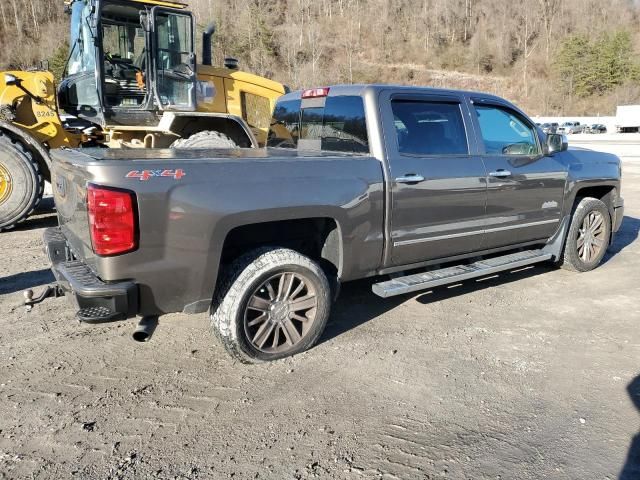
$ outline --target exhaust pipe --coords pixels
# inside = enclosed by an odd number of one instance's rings
[[[214,23],[210,23],[207,27],[203,33],[202,56],[202,64],[212,66],[212,38],[215,33],[216,28]]]
[[[133,334],[133,339],[137,342],[144,343],[150,340],[158,325],[158,316],[146,316],[140,320],[138,325]]]

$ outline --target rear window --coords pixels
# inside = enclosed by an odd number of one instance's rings
[[[369,153],[369,146],[365,118],[364,107],[361,97],[354,96],[327,97],[324,107],[316,107],[301,109],[301,100],[294,100],[279,102],[275,109],[267,146],[285,148],[297,148],[299,140],[317,140],[321,149],[327,151],[358,153]]]
[[[392,104],[398,144],[399,153],[414,155],[459,155],[468,153],[468,147],[465,128],[459,104],[438,102],[394,100]]]

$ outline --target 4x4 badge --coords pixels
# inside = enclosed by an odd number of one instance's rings
[[[166,169],[164,170],[148,170],[138,171],[138,170],[127,172],[126,178],[134,179],[138,179],[140,181],[147,181],[152,178],[159,177],[168,177],[176,179],[174,180],[179,180],[187,174],[181,169],[176,169],[174,170]]]

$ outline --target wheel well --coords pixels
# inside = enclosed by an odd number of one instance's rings
[[[246,251],[257,247],[269,245],[290,248],[303,254],[318,262],[327,273],[333,275],[340,275],[342,249],[340,232],[336,221],[331,218],[306,218],[301,219],[270,222],[246,225],[233,229],[226,237],[222,251],[221,264],[229,263]]]
[[[185,116],[179,116],[174,119],[170,130],[184,138],[188,138],[197,133],[204,131],[216,131],[224,134],[234,141],[239,146],[245,148],[252,148],[252,141],[243,127],[238,121],[227,117],[203,116],[197,116],[193,117]]]
[[[583,198],[590,197],[595,198],[602,201],[607,207],[612,214],[613,212],[613,203],[615,192],[615,187],[611,186],[593,186],[591,187],[586,187],[579,190],[576,194],[575,205],[577,205]]]

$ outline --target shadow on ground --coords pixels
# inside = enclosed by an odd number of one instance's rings
[[[625,216],[620,229],[615,236],[613,244],[609,248],[604,258],[603,263],[606,262],[625,248],[631,244],[638,238],[640,230],[640,219],[628,216]]]
[[[619,480],[636,480],[640,479],[640,431],[633,439],[630,446],[626,462],[619,476]],[[633,404],[640,413],[640,374],[627,387],[627,391]]]
[[[345,284],[320,342],[323,343],[363,324],[395,308],[413,296],[421,303],[425,305],[484,289],[498,286],[512,282],[546,273],[557,268],[550,264],[540,264],[473,280],[468,280],[463,283],[440,287],[417,294],[409,294],[385,299],[377,296],[371,291],[372,284],[380,279],[373,280],[371,279],[352,282]]]
[[[20,273],[6,277],[0,278],[0,295],[13,293],[40,286],[49,284],[55,281],[55,278],[50,269],[44,269],[42,270]]]

